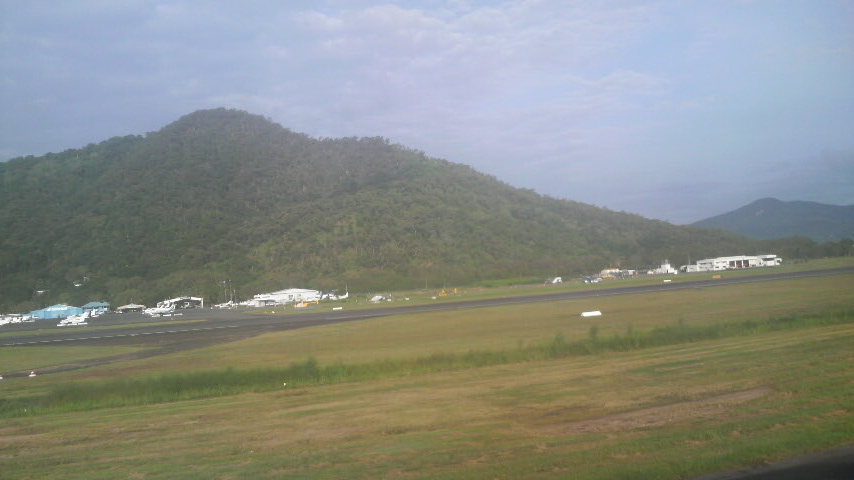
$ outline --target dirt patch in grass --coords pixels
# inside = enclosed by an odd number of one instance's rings
[[[15,428],[0,428],[0,444],[9,444],[22,442],[28,440],[35,440],[43,435],[39,433],[19,433],[19,429]]]
[[[609,433],[641,428],[658,427],[673,423],[716,417],[742,404],[766,396],[774,391],[768,387],[760,387],[751,389],[717,395],[697,400],[683,401],[628,411],[587,420],[554,424],[547,429],[555,433],[569,434],[592,433]],[[547,416],[553,418],[561,416],[561,412],[549,412]]]

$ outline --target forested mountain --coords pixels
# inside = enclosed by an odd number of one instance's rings
[[[150,303],[179,294],[203,295],[211,302],[224,300],[228,284],[244,299],[258,292],[297,286],[324,289],[348,287],[353,291],[460,285],[486,279],[577,274],[619,265],[630,267],[657,264],[666,258],[676,263],[708,256],[762,251],[758,242],[726,232],[676,226],[514,188],[465,166],[433,158],[379,138],[316,139],[290,131],[262,117],[235,110],[217,109],[192,113],[158,131],[141,136],[120,137],[57,154],[13,159],[0,165],[0,311],[61,302],[81,304],[91,300]]]
[[[764,198],[733,211],[696,222],[692,225],[700,227],[720,228],[732,232],[760,239],[770,239],[801,236],[820,242],[828,242],[854,238],[854,205],[840,206],[803,201],[792,201],[786,202],[771,198]]]

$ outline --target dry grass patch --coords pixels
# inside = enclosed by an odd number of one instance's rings
[[[843,359],[849,358],[854,326],[840,326],[767,334],[770,347],[757,349],[757,338],[730,339],[634,352],[496,366],[414,376],[238,396],[12,420],[1,433],[15,442],[5,442],[8,468],[38,478],[89,479],[93,467],[113,476],[144,475],[148,478],[341,478],[433,478],[457,474],[457,478],[499,478],[610,477],[609,469],[622,464],[641,472],[656,465],[672,465],[668,479],[700,472],[684,462],[693,455],[707,455],[774,438],[787,438],[807,425],[815,429],[851,417],[840,403],[851,397],[852,386],[840,382]],[[816,349],[825,352],[824,385],[844,384],[839,391],[816,390],[825,396],[816,399],[801,386],[804,374],[796,370]],[[702,453],[689,447],[704,444]]]
[[[681,423],[691,420],[713,419],[729,412],[741,404],[760,398],[772,393],[772,389],[768,387],[759,387],[751,389],[717,395],[696,400],[685,401],[644,408],[582,421],[575,421],[560,425],[561,411],[547,413],[549,425],[546,429],[568,434],[589,433],[618,432],[639,428],[652,428],[675,423]]]
[[[136,352],[145,349],[141,347],[105,346],[94,347],[74,346],[23,346],[21,347],[6,347],[0,348],[0,364],[4,370],[0,374],[20,371],[39,370],[47,368],[53,368],[82,361]],[[0,382],[0,392],[4,386]]]

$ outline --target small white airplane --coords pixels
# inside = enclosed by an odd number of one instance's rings
[[[152,307],[144,310],[144,314],[145,313],[151,316],[165,316],[174,314],[175,306],[171,305],[166,307]]]
[[[334,290],[330,292],[322,294],[321,296],[321,300],[343,300],[348,298],[349,296],[349,292],[345,292],[345,294],[341,295],[339,295],[336,290],[335,292]]]
[[[68,317],[60,321],[57,325],[58,327],[71,326],[84,326],[89,324],[86,321],[89,315],[86,314],[76,314]]]

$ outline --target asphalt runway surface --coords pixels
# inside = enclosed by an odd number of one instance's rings
[[[774,464],[758,467],[711,474],[698,477],[692,480],[850,480],[854,479],[854,444],[841,448],[809,455],[794,457]]]
[[[668,283],[640,286],[604,288],[596,286],[581,290],[522,296],[511,296],[481,300],[458,300],[442,298],[431,304],[406,305],[401,302],[374,308],[347,310],[316,309],[298,313],[290,309],[288,314],[259,315],[236,309],[202,309],[184,310],[179,316],[153,318],[143,314],[108,314],[91,319],[89,327],[101,327],[94,330],[83,326],[56,327],[57,320],[39,320],[31,323],[0,326],[0,333],[20,331],[19,335],[0,338],[0,347],[91,345],[124,345],[150,347],[143,351],[60,365],[40,370],[38,375],[53,374],[116,362],[156,356],[249,338],[268,332],[295,329],[385,316],[544,302],[702,288],[739,284],[854,273],[854,268],[845,268],[799,272],[771,273],[741,277],[724,277],[719,279],[695,280],[689,275],[679,277]],[[755,468],[705,475],[694,480],[831,480],[854,479],[854,445],[842,449],[789,459],[777,464]],[[4,378],[27,377],[28,372],[3,372]]]
[[[60,365],[40,370],[39,374],[51,374],[133,359],[150,357],[253,337],[267,332],[287,330],[394,315],[399,315],[555,301],[716,287],[720,286],[854,273],[854,267],[835,269],[738,276],[715,279],[692,279],[690,275],[681,276],[670,282],[639,286],[603,288],[597,285],[585,289],[532,295],[502,297],[478,300],[459,300],[444,296],[433,303],[408,305],[404,300],[368,308],[334,310],[322,307],[295,312],[293,308],[282,309],[282,314],[252,314],[243,309],[192,309],[180,311],[180,315],[169,317],[150,317],[141,313],[121,314],[113,313],[90,319],[88,326],[57,327],[58,320],[38,320],[32,323],[17,324],[0,327],[0,333],[17,332],[21,334],[0,338],[0,348],[7,347],[87,345],[127,345],[150,347],[146,351]],[[27,372],[3,372],[4,378],[25,377]]]

